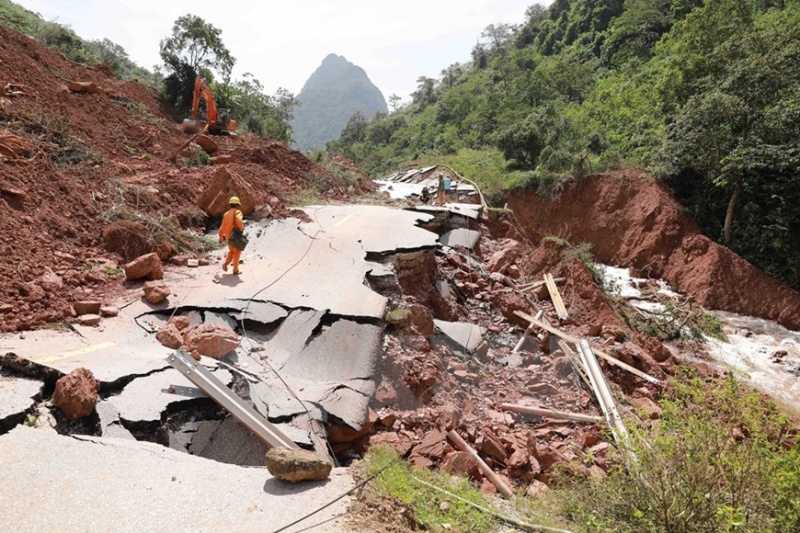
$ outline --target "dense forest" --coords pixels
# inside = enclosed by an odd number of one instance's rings
[[[654,178],[666,181],[709,236],[723,243],[770,274],[800,289],[800,116],[800,0],[556,0],[547,8],[532,4],[520,25],[498,24],[486,27],[468,62],[445,67],[438,79],[420,77],[411,102],[389,114],[370,121],[357,114],[351,118],[339,139],[328,144],[327,150],[341,152],[375,175],[408,163],[441,161],[482,182],[496,200],[516,187],[531,187],[546,195],[557,194],[564,182],[593,172],[629,166],[646,167]]]
[[[318,149],[324,147],[325,143],[338,137],[352,115],[359,112],[366,117],[372,117],[377,113],[388,113],[388,107],[381,91],[372,83],[363,69],[350,62],[344,57],[334,54],[329,54],[304,85],[297,97],[299,104],[294,114],[292,125],[295,146],[301,150]]]

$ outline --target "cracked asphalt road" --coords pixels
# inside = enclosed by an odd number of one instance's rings
[[[289,219],[247,224],[250,240],[239,277],[223,274],[219,268],[223,251],[213,252],[210,266],[198,268],[168,268],[165,280],[173,292],[168,301],[155,307],[147,303],[136,288],[130,301],[120,303],[120,316],[104,320],[98,328],[75,326],[73,331],[36,331],[0,338],[3,350],[66,374],[80,367],[88,368],[112,395],[102,400],[97,410],[104,412],[100,427],[128,437],[119,430],[163,425],[166,410],[175,402],[162,391],[166,385],[193,386],[181,374],[167,370],[166,357],[172,352],[155,340],[155,332],[174,314],[185,314],[195,321],[238,324],[243,343],[228,359],[239,369],[257,410],[282,426],[293,439],[305,446],[315,441],[309,430],[331,420],[359,429],[366,418],[368,402],[375,390],[377,365],[387,300],[366,285],[367,273],[386,272],[386,266],[367,259],[437,247],[437,235],[416,226],[431,219],[433,215],[384,207],[351,205],[307,207],[310,223]],[[209,503],[223,494],[243,495],[242,502],[220,511],[219,527],[189,527],[193,530],[226,530],[225,524],[237,524],[254,507],[262,518],[275,494],[262,487],[253,495],[254,478],[274,484],[265,469],[254,470],[227,463],[228,473],[218,472],[223,462],[236,462],[237,447],[251,446],[255,437],[232,432],[217,434],[228,426],[216,420],[189,420],[169,437],[169,446],[192,450],[192,435],[204,435],[203,447],[213,444],[215,462],[150,444],[104,437],[89,440],[109,443],[100,454],[90,451],[91,443],[45,431],[18,427],[0,438],[0,455],[15,466],[2,472],[1,496],[29,513],[16,513],[15,529],[70,529],[93,515],[100,502],[112,518],[140,520],[144,511],[169,515],[165,530],[186,529],[188,524],[198,524],[198,505],[180,506],[197,497],[205,510],[217,508]],[[173,461],[175,476],[186,479],[180,467],[190,468],[191,484],[210,487],[206,496],[189,492],[160,475],[158,461]],[[40,491],[26,490],[32,479],[39,479],[44,487],[74,495],[43,503]],[[30,453],[49,458],[65,457],[58,465],[23,465]],[[341,474],[328,488],[352,486],[352,480]],[[87,522],[105,528],[101,513]],[[30,405],[28,388],[19,393],[29,397],[19,405]],[[44,505],[49,513],[29,512]],[[236,371],[222,371],[232,381]],[[186,455],[187,459],[177,460],[168,454]],[[337,525],[329,531],[346,530]]]

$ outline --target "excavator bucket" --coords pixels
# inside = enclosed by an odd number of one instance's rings
[[[197,133],[200,129],[200,125],[197,120],[189,119],[184,119],[182,126],[183,131],[190,134]]]

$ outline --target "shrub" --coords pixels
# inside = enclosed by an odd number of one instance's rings
[[[590,531],[646,532],[733,532],[800,531],[799,467],[797,450],[785,450],[787,419],[779,414],[773,404],[740,383],[731,374],[710,384],[684,374],[671,383],[671,388],[661,403],[664,416],[653,426],[641,425],[631,427],[631,444],[638,460],[612,472],[606,480],[571,489],[566,509],[569,517]]]

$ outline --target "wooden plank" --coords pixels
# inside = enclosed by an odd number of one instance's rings
[[[519,311],[514,311],[516,315],[555,335],[556,335],[569,342],[577,345],[580,341],[580,339],[547,324],[526,313]],[[648,381],[655,384],[660,384],[660,380],[649,375],[595,348],[593,348],[595,354],[612,364]]]
[[[510,411],[518,413],[568,420],[580,422],[597,423],[604,421],[602,417],[560,411],[544,408],[532,407],[507,403],[503,403],[500,408]]]
[[[533,292],[537,290],[546,284],[544,280],[539,280],[541,281],[532,282],[521,285],[520,284],[517,288],[526,293],[529,292]],[[561,284],[565,282],[567,278],[560,277],[558,278],[554,278],[554,282],[557,284]]]
[[[557,344],[561,349],[573,362],[579,375],[586,385],[587,387],[591,388],[591,383],[586,372],[586,370],[581,362],[580,358],[569,346],[563,339],[559,339]]]
[[[534,324],[530,324],[512,351],[512,355],[518,353],[522,348],[522,347],[528,339],[536,326]],[[543,311],[541,310],[537,312],[536,317],[537,319],[541,319],[543,315]]]
[[[599,399],[602,399],[602,406],[610,428],[617,444],[623,444],[628,438],[628,433],[617,408],[609,387],[607,382],[600,368],[597,360],[588,342],[584,338],[578,345],[578,349],[589,371],[590,379],[592,378],[595,385],[595,392]]]
[[[553,277],[551,273],[545,273],[545,281],[559,320],[564,320],[569,317],[562,298],[559,292]]]
[[[455,430],[451,430],[447,434],[448,439],[460,450],[473,456],[476,460],[480,469],[483,473],[497,488],[500,494],[509,499],[513,499],[513,492],[493,470],[480,457],[475,449],[470,446]]]

